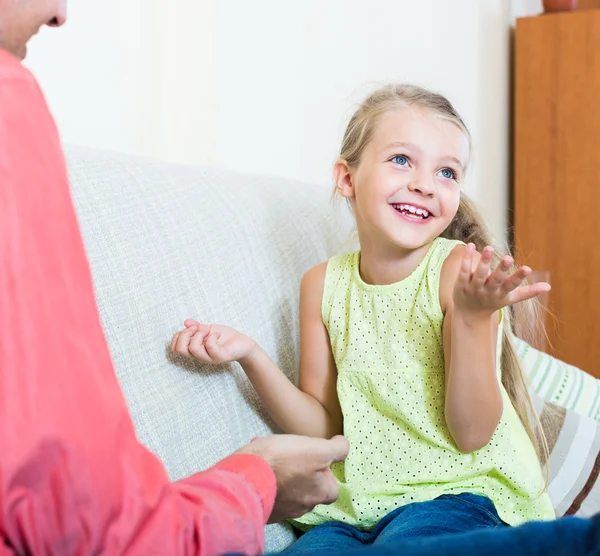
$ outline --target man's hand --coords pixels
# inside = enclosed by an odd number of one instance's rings
[[[349,443],[343,436],[337,436],[329,440],[291,435],[275,435],[254,440],[251,444],[240,449],[237,453],[253,454],[263,458],[272,468],[277,478],[277,495],[274,508],[269,520],[269,524],[292,518],[297,518],[310,511],[318,504],[330,504],[338,498],[338,486],[329,468],[332,463],[343,461],[347,456],[349,449]]]

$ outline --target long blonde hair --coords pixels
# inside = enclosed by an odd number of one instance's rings
[[[443,96],[413,85],[391,84],[376,90],[363,101],[350,120],[345,132],[340,153],[340,159],[345,160],[351,169],[357,167],[364,149],[371,139],[375,129],[381,118],[391,110],[412,105],[430,110],[438,117],[454,124],[463,132],[471,145],[471,136],[465,123],[450,102]],[[508,308],[504,311],[505,317],[503,324],[501,361],[502,373],[502,382],[519,417],[537,451],[540,461],[543,465],[548,460],[548,448],[544,434],[530,395],[526,376],[515,350],[512,340],[513,330],[512,310]],[[456,215],[446,230],[442,233],[442,237],[474,244],[480,253],[488,245],[493,245],[492,237],[472,201],[462,193]],[[538,317],[538,305],[535,301],[522,304],[520,318],[524,318],[525,328],[531,328],[530,337],[535,337],[534,328],[544,325]],[[506,246],[499,248],[495,246],[495,264],[510,251]]]

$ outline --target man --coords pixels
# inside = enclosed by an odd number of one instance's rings
[[[66,0],[0,0],[0,556],[26,555],[208,555],[237,552],[255,554],[262,551],[264,523],[301,515],[319,503],[332,502],[338,494],[328,466],[345,458],[349,446],[341,436],[328,440],[288,436],[260,438],[210,469],[180,482],[169,482],[161,463],[138,443],[110,361],[95,306],[89,270],[69,194],[65,166],[56,130],[35,80],[18,62],[25,56],[27,42],[43,24],[58,27],[66,21]],[[369,547],[369,554],[395,554],[431,556],[511,553],[515,556],[600,555],[600,525],[597,521],[572,519],[456,535],[401,540],[387,548]],[[340,547],[323,547],[327,554]]]

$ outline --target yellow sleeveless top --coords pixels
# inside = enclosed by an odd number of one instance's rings
[[[442,338],[443,315],[439,295],[441,269],[446,258],[459,242],[438,238],[413,273],[401,282],[389,285],[369,285],[362,280],[359,271],[360,251],[332,258],[327,267],[322,304],[322,317],[328,331],[338,372],[337,389],[343,415],[345,436],[349,439],[351,448],[346,462],[331,467],[340,488],[339,500],[331,506],[322,505],[292,523],[302,530],[330,521],[344,522],[363,530],[372,529],[386,514],[398,507],[415,502],[431,500],[441,495],[468,492],[487,496],[494,503],[501,518],[511,526],[538,519],[553,519],[555,515],[548,495],[543,492],[545,482],[535,450],[505,390],[501,387],[504,409],[500,423],[489,444],[475,453],[465,454],[458,450],[447,428],[444,413],[445,374]],[[498,358],[501,352],[501,330],[498,339]]]

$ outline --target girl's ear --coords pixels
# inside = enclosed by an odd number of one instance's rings
[[[346,160],[338,160],[334,167],[334,177],[338,194],[343,197],[347,198],[351,198],[355,197],[355,193],[352,172]]]

